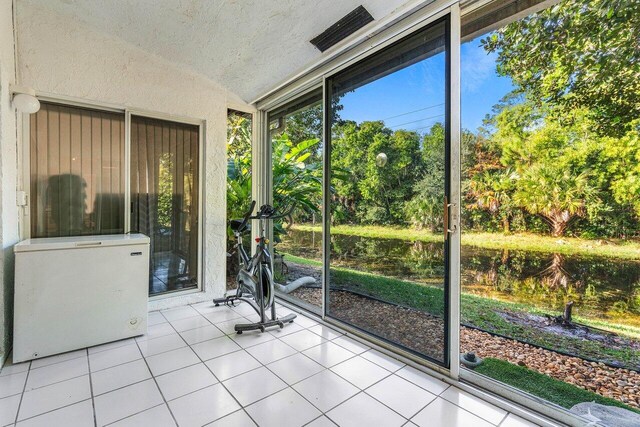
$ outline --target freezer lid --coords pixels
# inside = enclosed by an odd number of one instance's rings
[[[89,236],[57,237],[27,239],[18,243],[14,247],[14,252],[18,253],[21,252],[69,249],[77,249],[97,247],[107,247],[149,244],[150,240],[146,235],[136,234],[103,235]]]

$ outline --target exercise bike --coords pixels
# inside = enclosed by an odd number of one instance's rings
[[[245,301],[255,310],[260,317],[258,322],[246,324],[236,324],[234,328],[237,333],[241,335],[244,331],[257,330],[264,332],[268,327],[278,326],[282,329],[286,323],[292,323],[296,316],[292,313],[280,318],[277,318],[274,300],[274,287],[271,255],[268,249],[268,241],[265,237],[265,228],[266,221],[281,218],[287,215],[275,215],[275,209],[269,205],[262,205],[255,216],[251,216],[257,202],[252,201],[251,206],[242,220],[230,220],[230,226],[236,240],[235,247],[238,253],[239,262],[241,267],[236,279],[237,289],[226,296],[212,300],[216,307],[222,304],[234,306],[236,301]],[[259,235],[256,239],[257,245],[255,254],[250,258],[244,247],[243,236],[251,230],[249,223],[249,219],[259,219]],[[269,318],[267,314],[268,310],[272,311]]]

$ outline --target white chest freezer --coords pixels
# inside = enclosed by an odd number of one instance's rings
[[[149,273],[149,237],[139,234],[113,235],[28,239],[15,245],[15,278],[13,356],[15,362],[39,358],[143,334],[147,332],[147,312]]]

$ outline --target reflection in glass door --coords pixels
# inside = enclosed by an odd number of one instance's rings
[[[131,230],[150,236],[151,252],[149,294],[154,295],[181,290],[198,288],[198,268],[199,228],[198,224],[199,196],[199,126],[173,122],[133,115],[131,119]]]
[[[329,267],[325,296],[326,315],[445,366],[448,362],[448,246],[445,219],[447,215],[449,147],[449,53],[448,18],[444,18],[328,78],[326,82],[327,95],[325,100],[330,179],[325,185],[325,203],[329,211],[326,223],[329,232],[325,245]]]

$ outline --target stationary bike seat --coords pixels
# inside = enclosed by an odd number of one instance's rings
[[[241,230],[240,227],[242,226],[243,220],[237,219],[233,219],[229,221],[231,230],[235,232],[239,232],[250,231],[252,227],[247,223]]]

